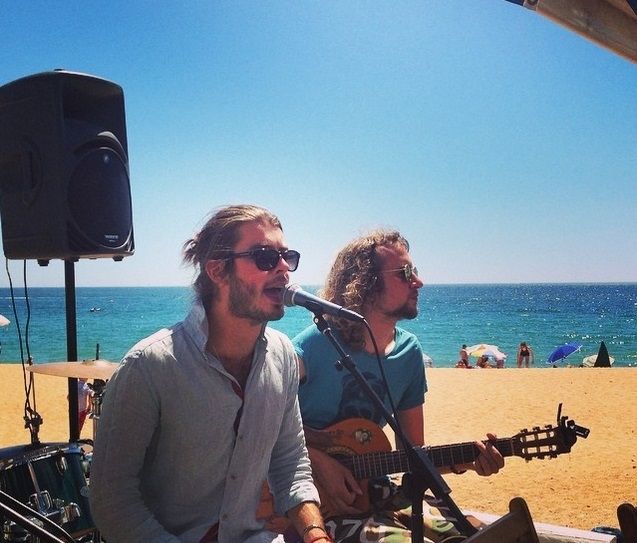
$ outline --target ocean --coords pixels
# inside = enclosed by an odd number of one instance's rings
[[[436,367],[451,367],[455,365],[461,344],[491,343],[509,355],[505,367],[514,367],[517,348],[521,340],[529,343],[535,351],[535,367],[547,368],[546,358],[555,347],[568,342],[582,342],[582,349],[560,364],[579,365],[584,356],[597,353],[600,342],[604,341],[617,366],[637,366],[637,283],[624,284],[527,284],[505,285],[427,285],[421,289],[419,316],[413,320],[400,322],[400,326],[416,334]],[[117,361],[141,338],[182,319],[190,304],[191,290],[186,287],[137,287],[99,288],[77,287],[76,292],[76,332],[79,359],[93,359],[99,353],[99,358]],[[15,314],[9,288],[0,289],[0,313],[12,322],[0,328],[0,363],[18,362],[30,355],[35,363],[67,360],[65,289],[61,288],[29,288],[27,297],[22,287],[14,289]],[[270,324],[291,337],[312,323],[312,314],[302,307],[287,308],[283,319]]]

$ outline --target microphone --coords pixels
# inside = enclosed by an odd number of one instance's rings
[[[302,290],[300,286],[296,284],[290,284],[285,287],[283,291],[283,303],[287,306],[301,306],[314,313],[326,314],[359,322],[364,321],[364,317],[360,314],[328,301]]]

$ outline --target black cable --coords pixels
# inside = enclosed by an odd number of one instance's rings
[[[37,413],[36,404],[36,396],[34,375],[26,370],[26,365],[32,363],[32,359],[30,354],[29,337],[29,332],[31,313],[28,292],[26,268],[26,260],[23,261],[23,272],[25,299],[27,318],[24,341],[16,304],[16,300],[12,277],[10,272],[8,259],[5,258],[5,267],[9,283],[10,293],[13,313],[18,337],[23,377],[23,384],[25,393],[24,414],[25,427],[30,431],[32,443],[39,443],[38,433],[42,420],[41,416]],[[25,346],[27,353],[27,359],[25,362]]]

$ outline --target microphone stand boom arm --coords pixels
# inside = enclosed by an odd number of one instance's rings
[[[314,315],[314,322],[321,333],[329,340],[341,357],[336,363],[338,369],[345,367],[355,379],[366,395],[383,414],[385,419],[395,434],[397,443],[402,443],[411,471],[404,474],[403,479],[403,487],[412,503],[412,515],[411,538],[412,542],[422,542],[424,537],[423,530],[423,501],[425,490],[430,489],[438,500],[442,501],[453,515],[453,523],[463,534],[468,536],[477,532],[476,528],[469,522],[449,495],[451,491],[432,462],[423,448],[413,446],[406,437],[393,414],[389,411],[365,378],[357,368],[350,355],[346,353],[334,335],[323,315],[318,310]]]

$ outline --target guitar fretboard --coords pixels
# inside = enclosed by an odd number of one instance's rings
[[[360,455],[337,457],[342,464],[352,471],[356,479],[367,479],[389,474],[406,472],[410,470],[407,454],[402,451],[377,452],[365,453]],[[435,467],[441,467],[453,465],[460,465],[472,462],[476,459],[480,452],[473,441],[446,446],[425,447],[421,449],[426,453]],[[503,456],[512,456],[516,454],[512,438],[496,440],[494,444]]]

